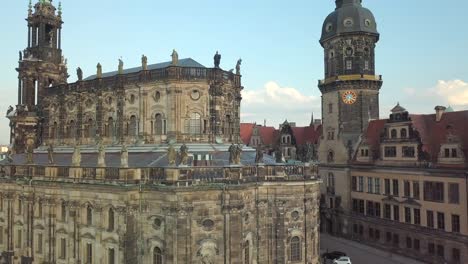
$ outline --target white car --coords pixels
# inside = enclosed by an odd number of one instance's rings
[[[342,257],[341,257],[337,259],[336,258],[333,262],[333,264],[352,264],[350,258],[345,256],[344,256]]]

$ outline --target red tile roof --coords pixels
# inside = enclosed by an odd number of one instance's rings
[[[429,154],[429,161],[433,162],[437,162],[438,155],[440,151],[441,145],[447,142],[447,136],[451,134],[459,139],[464,153],[465,159],[468,163],[468,111],[460,111],[456,112],[445,112],[442,116],[441,120],[437,123],[435,114],[425,115],[410,115],[413,127],[419,134],[422,144],[422,150],[428,154]],[[364,142],[370,145],[373,150],[379,150],[381,135],[383,133],[385,124],[387,123],[388,119],[376,120],[370,122],[364,136]]]
[[[308,143],[317,144],[320,136],[321,134],[321,126],[318,126],[317,129],[313,126],[309,126],[307,127],[292,127],[292,131],[293,131],[297,146],[298,145],[302,145]]]
[[[277,130],[273,127],[267,127],[259,126],[259,131],[262,141],[263,144],[266,145],[270,145],[276,143],[273,141],[275,141],[277,134]]]
[[[255,126],[255,124],[251,123],[241,123],[240,126],[240,136],[243,143],[243,144],[247,145],[250,144],[251,137],[252,135],[253,129]]]

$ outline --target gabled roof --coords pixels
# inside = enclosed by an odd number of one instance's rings
[[[207,68],[191,58],[186,58],[178,61],[177,67],[190,68]],[[148,65],[148,70],[153,70],[166,68],[170,66],[171,66],[172,62],[168,61],[169,62],[165,62],[154,64]],[[142,67],[140,66],[141,67],[137,67],[126,69],[124,69],[123,74],[125,74],[136,73],[142,71]],[[111,72],[103,73],[102,77],[104,78],[114,76],[118,74],[118,71],[113,71]],[[98,76],[97,75],[93,75],[84,79],[85,81],[94,79]]]
[[[276,129],[273,127],[265,127],[261,126],[259,127],[259,131],[262,141],[262,143],[265,145],[269,145],[273,144],[278,133]]]
[[[255,124],[251,123],[241,123],[240,126],[240,136],[242,141],[244,145],[246,145],[250,144],[251,137],[253,132],[253,128],[255,127]]]
[[[296,140],[296,144],[301,145],[308,143],[317,144],[320,136],[321,136],[321,125],[316,128],[312,125],[313,126],[301,127],[293,127],[292,129]]]
[[[443,113],[441,120],[437,123],[435,114],[427,115],[411,115],[411,120],[412,118],[414,128],[419,132],[423,146],[422,150],[428,153],[430,156],[431,161],[436,161],[442,144],[446,143],[448,135],[453,135],[460,139],[460,141],[466,159],[468,156],[468,111],[459,111],[457,112],[448,112]]]

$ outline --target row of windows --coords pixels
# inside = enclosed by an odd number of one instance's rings
[[[414,158],[416,154],[416,152],[415,147],[411,146],[403,146],[401,147],[402,157],[409,158]],[[392,157],[397,157],[397,147],[393,146],[386,146],[388,147],[384,147],[384,156],[387,157],[394,158]]]
[[[352,191],[359,192],[365,192],[373,194],[381,194],[381,180],[380,178],[357,176],[352,176],[352,181],[351,185]],[[423,181],[423,198],[425,201],[438,202],[443,203],[445,200],[445,194],[444,190],[445,186],[445,182],[439,182]],[[416,200],[420,200],[420,182],[404,180],[403,183],[403,198],[412,198]],[[391,180],[389,179],[384,179],[384,190],[383,194],[396,197],[400,196],[400,188],[399,186],[400,180],[396,179]],[[448,203],[453,204],[459,204],[460,196],[458,183],[448,183]],[[365,189],[365,181],[367,181],[367,189]]]
[[[372,201],[366,201],[359,199],[352,199],[352,209],[354,213],[356,213],[379,218],[381,217],[381,203]],[[426,226],[430,228],[435,228],[446,231],[445,218],[445,213],[441,212],[437,212],[436,214],[430,210],[426,210]],[[404,223],[410,224],[421,225],[421,210],[418,208],[404,207]],[[383,218],[386,219],[400,222],[400,206],[398,205],[384,204],[383,211]],[[460,216],[452,213],[451,218],[451,232],[456,233],[460,233]],[[437,225],[435,227],[435,220]]]
[[[444,245],[436,244],[432,242],[427,242],[427,253],[431,256],[437,256],[444,259],[446,258],[445,253],[445,249]],[[385,243],[392,244],[395,248],[400,248],[400,234],[394,233],[387,231],[385,234]],[[415,250],[413,251],[420,252],[421,250],[421,240],[419,239],[406,236],[406,249]],[[381,231],[376,228],[368,227],[368,236],[371,240],[376,241],[380,241],[381,237]],[[454,263],[460,263],[461,258],[461,254],[460,249],[456,248],[452,248],[451,255],[451,261]],[[364,236],[364,228],[362,224],[353,224],[353,232],[355,235]]]

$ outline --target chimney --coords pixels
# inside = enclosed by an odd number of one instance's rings
[[[436,122],[440,122],[444,113],[445,113],[446,107],[442,106],[437,106],[435,107],[436,113]]]

